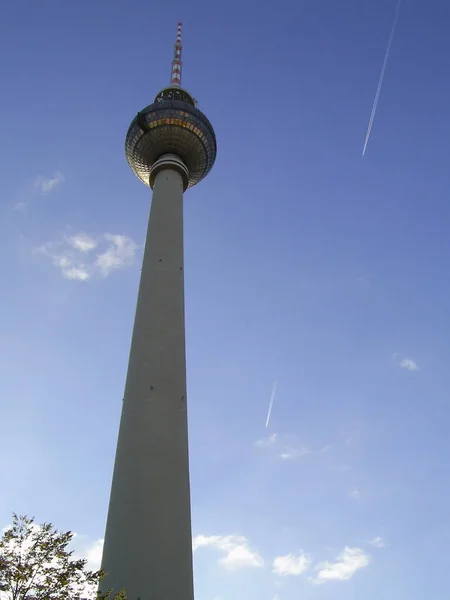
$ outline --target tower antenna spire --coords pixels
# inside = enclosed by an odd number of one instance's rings
[[[182,63],[181,59],[182,47],[182,23],[178,22],[176,42],[174,48],[174,55],[172,63],[171,72],[171,85],[181,86],[181,79]]]

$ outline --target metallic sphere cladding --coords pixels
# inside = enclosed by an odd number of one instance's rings
[[[126,137],[125,148],[127,161],[136,175],[144,184],[151,186],[150,176],[151,168],[157,159],[165,154],[175,154],[183,161],[189,172],[189,179],[187,187],[191,187],[204,178],[212,168],[215,161],[217,149],[215,134],[212,125],[203,113],[195,107],[194,101],[188,92],[177,86],[171,86],[158,94],[154,103],[141,110],[131,124]]]

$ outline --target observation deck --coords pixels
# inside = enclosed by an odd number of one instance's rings
[[[131,124],[126,135],[125,150],[127,161],[138,178],[149,187],[153,187],[152,166],[164,154],[174,154],[182,160],[188,171],[188,179],[184,188],[192,187],[204,178],[212,168],[216,158],[217,148],[215,133],[209,120],[195,105],[195,99],[185,90],[177,85],[171,85],[158,93],[154,102],[139,112]]]

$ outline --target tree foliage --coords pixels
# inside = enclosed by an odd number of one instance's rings
[[[74,535],[70,532],[63,533],[56,531],[51,523],[36,524],[33,518],[14,514],[12,525],[5,530],[0,538],[0,600],[79,600],[95,598],[99,600],[127,600],[124,591],[112,598],[110,593],[103,594],[97,593],[98,584],[104,575],[103,571],[90,571],[86,568],[87,560],[73,558],[73,552],[67,549]]]

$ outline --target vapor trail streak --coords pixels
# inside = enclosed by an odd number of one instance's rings
[[[365,154],[370,137],[373,124],[382,87],[387,64],[393,39],[397,25],[402,0],[398,0],[393,23],[388,43],[378,84],[368,125],[362,156],[366,155]]]
[[[275,397],[276,393],[277,384],[277,380],[275,380],[273,387],[269,405],[265,428],[266,427],[267,428],[269,424],[271,414]]]

